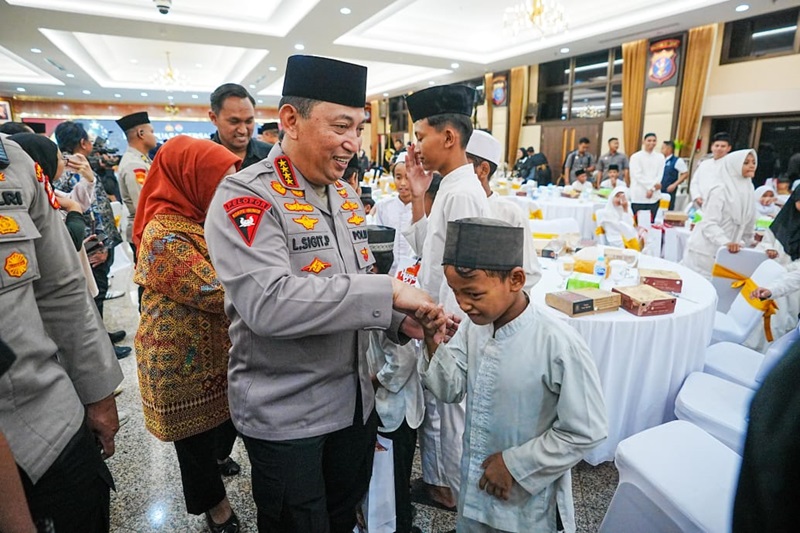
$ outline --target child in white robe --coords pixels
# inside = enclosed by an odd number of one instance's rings
[[[598,373],[586,343],[574,329],[531,304],[524,290],[525,278],[522,257],[523,230],[497,220],[477,218],[449,222],[444,254],[445,277],[467,317],[449,343],[437,345],[432,336],[443,327],[433,306],[423,307],[416,313],[425,330],[426,357],[420,359],[418,368],[424,384],[444,402],[457,402],[466,396],[467,406],[457,524],[458,532],[557,532],[556,503],[566,531],[575,531],[571,494],[570,469],[607,436],[606,412]]]
[[[780,212],[781,206],[777,201],[774,190],[771,187],[763,185],[755,189],[754,195],[756,215],[760,217],[768,217],[773,218]]]
[[[425,404],[421,382],[416,368],[418,347],[414,341],[401,346],[389,340],[384,331],[374,330],[370,332],[367,361],[375,392],[375,408],[379,418],[379,433],[393,442],[392,452],[394,469],[395,533],[420,533],[412,524],[413,516],[410,491],[410,482],[414,454],[416,449],[417,429],[423,421]],[[393,264],[396,232],[394,228],[383,226],[367,226],[369,246],[377,262],[373,267],[378,274],[388,274]],[[371,483],[381,483],[373,476]]]
[[[599,222],[604,231],[608,246],[641,250],[641,244],[628,198],[628,189],[622,185],[614,189],[608,199],[605,209],[598,213]]]

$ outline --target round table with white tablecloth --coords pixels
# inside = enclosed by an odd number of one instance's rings
[[[650,317],[638,317],[623,310],[573,318],[545,304],[545,293],[559,290],[563,283],[555,269],[555,263],[548,259],[539,259],[543,269],[543,278],[531,291],[532,302],[568,323],[586,340],[597,366],[605,399],[609,424],[609,438],[585,457],[586,461],[593,465],[612,460],[618,443],[627,437],[675,418],[673,412],[675,398],[686,377],[691,373],[703,369],[706,348],[710,342],[714,321],[717,296],[713,287],[708,281],[685,267],[658,258],[641,256],[639,267],[677,271],[683,280],[683,290],[677,301],[675,313]]]
[[[571,218],[577,221],[580,229],[581,237],[585,239],[594,239],[596,226],[593,216],[596,211],[605,207],[606,200],[600,198],[589,200],[567,198],[559,196],[552,198],[542,196],[533,200],[542,211],[543,218],[547,220],[561,218]],[[529,212],[532,199],[522,196],[503,196],[518,204],[525,212]]]

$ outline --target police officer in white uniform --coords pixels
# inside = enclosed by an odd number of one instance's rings
[[[33,519],[39,523],[51,519],[57,532],[101,532],[109,530],[109,490],[114,484],[102,458],[114,454],[114,437],[119,427],[113,392],[123,377],[98,311],[90,296],[78,257],[58,211],[58,203],[47,177],[37,173],[32,159],[13,141],[0,134],[9,165],[0,159],[0,338],[16,353],[17,361],[0,380],[0,424],[18,466]]]
[[[226,293],[226,312],[231,320],[230,336],[229,399],[233,422],[243,437],[252,465],[253,495],[257,505],[259,531],[350,532],[355,525],[355,507],[368,489],[376,431],[373,389],[366,360],[367,329],[383,329],[398,343],[412,328],[413,321],[395,309],[414,310],[424,301],[432,301],[423,292],[384,275],[365,273],[374,261],[367,242],[366,215],[355,191],[340,180],[352,156],[359,152],[365,115],[366,67],[313,56],[291,56],[288,61],[279,113],[285,135],[281,143],[273,147],[267,158],[222,181],[210,206],[205,228],[211,258]]]

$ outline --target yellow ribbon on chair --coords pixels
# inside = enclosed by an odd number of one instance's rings
[[[533,232],[533,235],[532,233],[534,239],[554,239],[559,237],[559,233],[543,233]]]
[[[731,284],[731,288],[740,289],[740,293],[749,304],[754,308],[763,312],[764,331],[767,342],[773,342],[773,337],[771,329],[771,317],[777,313],[778,307],[776,302],[772,299],[764,300],[757,298],[752,298],[751,293],[758,288],[758,285],[751,279],[726,267],[715,263],[712,272],[712,276],[734,280]]]
[[[663,198],[659,200],[659,207],[660,209],[669,210],[670,200]]]
[[[626,249],[632,249],[637,251],[641,251],[641,245],[639,241],[638,237],[633,237],[626,239],[622,237],[623,242]]]
[[[541,209],[537,209],[535,210],[529,210],[529,219],[534,220],[543,220],[543,213]]]
[[[605,231],[603,227],[601,226],[597,226],[595,230],[595,234],[598,236],[605,234]]]

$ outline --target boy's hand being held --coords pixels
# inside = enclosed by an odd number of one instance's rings
[[[479,488],[486,491],[489,494],[503,500],[508,500],[511,488],[513,484],[514,480],[506,466],[502,456],[502,451],[489,456],[481,465],[485,472],[479,481]]]

